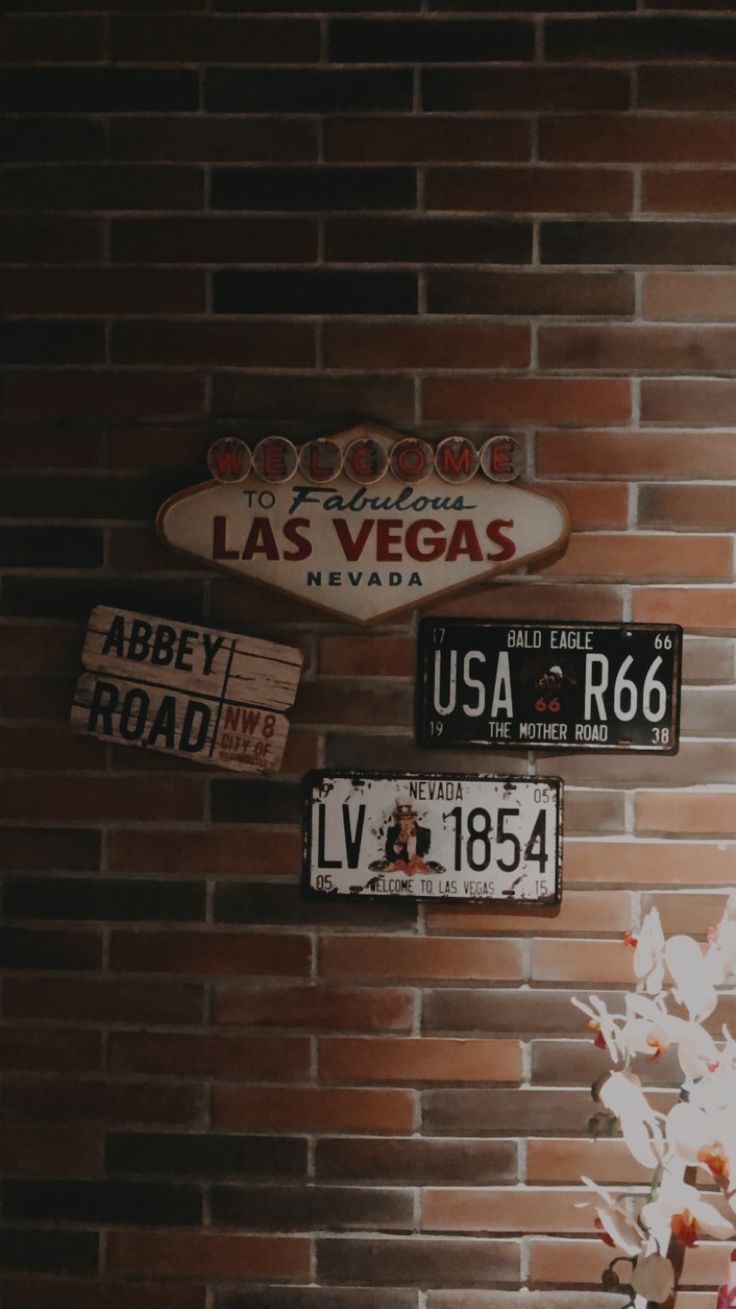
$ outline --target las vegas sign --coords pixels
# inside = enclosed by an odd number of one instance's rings
[[[448,436],[435,445],[369,423],[306,443],[298,448],[281,435],[264,438],[251,452],[243,441],[223,437],[211,447],[208,460],[213,479],[174,495],[159,508],[156,527],[163,540],[175,550],[348,619],[368,624],[509,570],[563,553],[569,533],[568,509],[555,498],[516,484],[520,466],[520,446],[509,436],[494,436],[479,446],[464,436]]]

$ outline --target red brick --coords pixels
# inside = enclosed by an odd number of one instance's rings
[[[534,981],[555,982],[633,983],[632,950],[620,941],[580,940],[549,940],[533,941],[532,950],[532,977]]]
[[[628,420],[631,412],[630,384],[623,380],[566,379],[541,377],[488,381],[467,376],[450,379],[427,380],[424,385],[424,414],[427,419],[454,420],[489,420],[495,423],[514,422],[568,422],[583,425],[590,422],[615,423]]]
[[[736,597],[732,590],[723,587],[697,588],[679,587],[652,587],[634,591],[632,597],[632,621],[680,623],[686,631],[731,631],[736,629]]]
[[[665,66],[641,67],[639,82],[639,103],[643,109],[677,109],[681,114],[684,109],[692,110],[731,111],[736,105],[736,74],[731,66],[708,63],[700,65],[669,64]],[[682,0],[666,7],[676,9],[682,7]],[[713,7],[721,8],[721,2]],[[655,2],[650,7],[659,7]],[[687,2],[684,7],[692,8]]]
[[[572,535],[564,556],[545,570],[548,576],[594,578],[625,581],[654,580],[724,580],[733,577],[732,541],[728,536],[686,534],[674,539],[671,535],[610,533]]]
[[[48,820],[75,820],[124,819],[142,821],[191,820],[203,814],[203,787],[197,782],[150,780],[145,788],[123,789],[117,780],[102,778],[87,778],[82,788],[76,780],[57,778],[50,782],[43,779],[6,781],[0,791],[0,800],[6,814],[15,818],[28,818]]]
[[[518,1082],[521,1077],[521,1052],[518,1042],[510,1039],[486,1040],[456,1040],[436,1038],[354,1039],[333,1037],[319,1040],[319,1056],[321,1073],[326,1078],[339,1081],[434,1082]]]
[[[408,685],[388,685],[366,679],[359,681],[320,677],[309,682],[303,681],[300,685],[291,718],[294,723],[321,724],[333,722],[343,725],[370,725],[383,724],[397,728],[411,724],[413,711],[411,691]]]
[[[492,930],[495,934],[504,932],[526,936],[531,932],[536,936],[544,934],[567,935],[590,934],[591,930],[601,935],[609,933],[622,934],[632,925],[632,911],[629,896],[621,891],[599,891],[591,892],[566,890],[560,905],[551,907],[530,906],[520,909],[513,905],[495,906],[473,905],[427,905],[425,910],[427,931],[476,932],[485,935]]]
[[[0,302],[7,313],[84,314],[165,312],[182,314],[202,312],[206,305],[204,277],[197,271],[170,269],[146,269],[144,275],[132,268],[63,268],[5,270],[0,294]]]
[[[16,373],[6,378],[6,410],[9,415],[28,416],[56,415],[60,418],[119,416],[133,412],[143,416],[184,415],[201,414],[204,406],[204,385],[202,379],[193,375],[173,376],[164,373],[146,372],[124,372],[107,370],[95,371],[44,372],[42,378],[35,374]]]
[[[674,531],[693,528],[713,529],[727,531],[732,527],[736,508],[736,488],[733,484],[679,485],[662,485],[656,484],[640,486],[637,517],[641,526]]]
[[[582,1189],[565,1191],[559,1188],[545,1190],[517,1189],[506,1188],[442,1189],[427,1188],[422,1195],[422,1231],[511,1232],[542,1232],[553,1233],[590,1232],[595,1212],[588,1206],[581,1209],[580,1204],[588,1199],[588,1193]]]
[[[696,427],[729,426],[736,398],[736,380],[721,378],[669,380],[645,379],[641,384],[642,421],[654,423],[680,423]]]
[[[629,510],[629,486],[592,482],[578,483],[555,481],[546,483],[535,481],[534,489],[553,496],[562,501],[567,508],[571,519],[571,530],[576,531],[605,528],[623,528],[628,524]],[[549,471],[554,474],[558,471],[553,464]],[[559,433],[564,437],[568,433]]]
[[[285,1280],[297,1278],[307,1279],[310,1275],[309,1242],[305,1237],[256,1236],[207,1232],[194,1232],[170,1234],[113,1232],[108,1235],[108,1267],[112,1270],[166,1276],[238,1279],[248,1278]]]
[[[650,1171],[633,1159],[624,1141],[620,1139],[612,1140],[601,1138],[594,1140],[580,1141],[567,1138],[539,1139],[531,1137],[527,1143],[527,1178],[528,1182],[545,1183],[575,1182],[583,1174],[604,1185],[615,1183],[640,1183],[650,1181]]]
[[[291,934],[275,935],[228,931],[211,931],[136,932],[114,931],[111,938],[111,961],[114,968],[122,971],[174,973],[195,976],[212,976],[234,974],[250,975],[305,976],[310,971],[311,945],[308,936]]]
[[[0,768],[23,770],[53,769],[80,772],[105,769],[106,747],[103,742],[71,736],[67,726],[56,729],[47,726],[35,729],[25,725],[0,728]]]
[[[414,638],[407,636],[375,635],[367,633],[360,636],[325,636],[320,643],[320,673],[342,676],[413,676],[416,665],[416,644]]]
[[[474,117],[468,114],[456,117],[433,116],[362,117],[338,116],[325,120],[325,156],[327,160],[349,162],[404,162],[413,163],[440,161],[526,161],[530,156],[531,140],[529,123],[522,119]]]
[[[241,1078],[245,1075],[256,1081],[267,1081],[277,1077],[294,1078],[305,1077],[309,1071],[309,1041],[307,1037],[257,1036],[240,1037],[220,1035],[169,1035],[162,1033],[130,1034],[116,1033],[111,1037],[109,1045],[109,1065],[116,1072],[150,1073],[161,1075],[180,1074],[194,1077]]]
[[[728,328],[657,327],[645,325],[605,326],[592,324],[584,327],[541,327],[539,339],[540,361],[542,367],[553,369],[581,369],[588,370],[652,372],[715,371],[727,367],[736,346],[736,330]]]
[[[695,170],[679,169],[675,172],[653,171],[645,172],[643,177],[642,200],[642,210],[661,213],[719,213],[733,213],[736,209],[736,180],[730,172],[701,169]]]
[[[297,64],[318,60],[320,43],[318,22],[298,19],[264,20],[217,15],[169,15],[145,14],[114,18],[112,26],[113,58],[122,62],[193,63],[262,64],[266,63]]]
[[[736,274],[726,271],[716,273],[650,272],[645,275],[643,300],[645,317],[676,321],[731,321],[736,319]]]
[[[222,1085],[212,1089],[213,1119],[215,1127],[263,1130],[307,1130],[350,1131],[374,1133],[412,1132],[415,1122],[415,1106],[414,1091],[399,1089],[348,1089],[328,1087],[290,1087],[272,1086],[247,1088],[238,1086]]]
[[[625,273],[593,273],[535,271],[499,272],[430,269],[427,274],[428,313],[489,314],[572,314],[630,316],[634,310],[634,289],[632,275]]]
[[[441,210],[523,214],[534,212],[551,214],[626,213],[631,211],[633,199],[633,179],[631,174],[622,171],[540,168],[454,168],[430,169],[427,174],[426,199],[428,210]]]
[[[567,843],[565,854],[565,878],[567,883],[616,884],[632,887],[655,884],[689,886],[695,878],[698,885],[729,886],[736,876],[736,846],[722,843],[691,842],[685,843],[635,840],[606,842],[589,840],[577,840]]]
[[[530,361],[530,333],[528,327],[520,325],[481,325],[457,323],[440,323],[431,320],[412,323],[364,323],[326,324],[324,334],[324,354],[326,366],[336,368],[414,369],[459,368],[505,369],[527,367]]]
[[[80,829],[49,829],[14,826],[0,829],[0,852],[5,870],[17,869],[83,871],[97,872],[100,864],[100,837],[97,832]]]
[[[454,597],[441,599],[427,606],[426,612],[435,615],[466,617],[511,618],[530,619],[534,618],[555,620],[563,614],[566,619],[621,621],[623,614],[623,599],[621,591],[613,586],[551,583],[541,586],[519,582],[494,582],[486,586],[464,588]]]
[[[642,833],[717,835],[733,835],[736,825],[736,795],[731,792],[686,792],[670,790],[665,792],[641,791],[635,795],[635,832]]]
[[[700,889],[692,893],[677,891],[672,893],[653,892],[642,896],[642,912],[646,913],[651,908],[656,908],[659,913],[665,935],[684,933],[707,938],[711,928],[717,925],[725,911],[727,899],[725,892],[705,893]],[[716,1015],[722,1007],[720,1003]]]
[[[490,1282],[518,1282],[520,1254],[519,1242],[498,1240],[428,1238],[416,1236],[379,1240],[333,1238],[320,1240],[317,1249],[318,1271],[321,1280],[341,1285],[347,1282],[420,1286],[485,1286]]]
[[[562,475],[586,478],[593,476],[625,479],[655,477],[659,480],[736,478],[736,449],[729,433],[699,432],[695,438],[692,432],[675,430],[663,432],[598,432],[541,431],[537,437],[536,457],[538,474],[557,478]],[[582,497],[595,490],[595,483],[586,482],[578,488]],[[550,482],[550,492],[565,498],[565,490],[558,490],[557,482]]]
[[[149,832],[133,828],[122,828],[109,832],[109,865],[112,872],[131,873],[151,872],[176,875],[206,873],[213,876],[258,876],[282,870],[285,875],[293,876],[299,867],[301,845],[298,833],[256,828],[232,830],[158,830],[154,840]]]
[[[409,1031],[413,1025],[414,1005],[412,992],[386,988],[297,987],[260,989],[222,986],[215,989],[213,1005],[213,1019],[214,1023],[256,1027],[309,1028],[352,1031]]]
[[[602,1252],[599,1238],[591,1241],[532,1238],[530,1245],[531,1258],[530,1275],[533,1282],[570,1284],[599,1283],[601,1273],[608,1261],[606,1253]],[[709,1241],[706,1245],[686,1251],[685,1280],[687,1284],[713,1288],[720,1284],[728,1263],[729,1249],[724,1243]]]
[[[670,162],[678,164],[686,162],[735,162],[736,148],[727,120],[708,121],[697,117],[687,117],[681,112],[676,118],[668,117],[658,118],[635,114],[599,115],[594,118],[573,116],[543,119],[540,126],[540,158],[547,161],[584,162]],[[674,87],[678,69],[672,69],[667,71]],[[681,110],[688,106],[680,100],[677,107]]]
[[[481,942],[474,940],[404,937],[328,936],[322,940],[320,950],[320,971],[324,976],[345,978],[376,977],[383,979],[449,979],[518,980],[523,976],[522,959],[518,947],[508,942],[491,940]]]

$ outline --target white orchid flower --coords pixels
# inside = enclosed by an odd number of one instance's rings
[[[641,1253],[644,1239],[644,1233],[631,1219],[620,1204],[615,1201],[609,1192],[587,1177],[581,1175],[581,1180],[588,1189],[595,1193],[596,1199],[593,1203],[597,1215],[596,1224],[607,1244],[614,1246],[632,1259]]]
[[[654,1168],[662,1157],[664,1150],[664,1138],[659,1123],[663,1116],[652,1108],[643,1092],[640,1080],[633,1072],[612,1072],[599,1089],[599,1099],[619,1121],[620,1129],[630,1152],[636,1160],[644,1166]]]
[[[713,985],[720,985],[736,974],[736,895],[730,895],[723,914],[717,926],[709,930],[709,947],[705,957]]]
[[[633,963],[634,971],[637,981],[637,989],[646,991],[650,994],[655,994],[661,991],[664,977],[664,956],[665,940],[659,915],[655,908],[646,915],[636,941]]]
[[[641,1222],[649,1231],[660,1231],[666,1224],[683,1244],[690,1246],[696,1242],[701,1233],[720,1239],[726,1239],[733,1235],[735,1229],[732,1223],[721,1215],[715,1207],[703,1199],[696,1188],[685,1183],[668,1179],[657,1199],[644,1205],[640,1215]]]
[[[691,1020],[701,1021],[709,1016],[716,1006],[718,997],[711,979],[705,957],[698,944],[689,936],[680,935],[669,938],[665,947],[665,959],[675,985],[675,999],[686,1007]]]
[[[718,1181],[727,1181],[736,1162],[736,1126],[733,1122],[733,1113],[726,1114],[722,1111],[709,1112],[691,1103],[679,1103],[673,1107],[667,1115],[665,1129],[668,1142],[674,1154],[689,1165],[703,1165]]]
[[[572,997],[571,1003],[589,1017],[588,1028],[596,1033],[595,1044],[600,1048],[604,1048],[608,1050],[614,1063],[618,1063],[621,1057],[620,1041],[619,1034],[620,1015],[612,1015],[603,1001],[597,995],[589,995],[587,1005],[576,997]]]
[[[664,1256],[656,1252],[643,1255],[639,1258],[629,1280],[635,1292],[645,1300],[660,1304],[667,1300],[674,1287],[674,1273],[672,1263]]]
[[[719,1067],[721,1055],[713,1039],[698,1022],[686,1022],[673,1016],[669,1018],[668,1029],[671,1041],[677,1044],[680,1066],[685,1076],[696,1081],[702,1078],[707,1073],[712,1073]]]

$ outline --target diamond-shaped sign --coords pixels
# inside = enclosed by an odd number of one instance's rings
[[[437,454],[426,443],[371,425],[363,425],[294,452],[283,438],[269,438],[275,445],[255,448],[252,468],[245,481],[211,481],[177,494],[161,505],[156,525],[164,541],[174,549],[347,618],[370,624],[396,611],[421,605],[453,590],[563,550],[570,529],[566,507],[555,498],[512,484],[492,481],[480,471],[465,478],[457,450],[449,454],[444,476],[439,476]]]

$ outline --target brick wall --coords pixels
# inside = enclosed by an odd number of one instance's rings
[[[618,1142],[587,1143],[588,1083],[607,1063],[584,1035],[570,993],[615,990],[630,974],[620,934],[656,903],[668,929],[707,930],[736,876],[733,544],[736,386],[736,5],[665,0],[383,1],[373,15],[357,0],[294,0],[292,15],[263,0],[76,0],[10,0],[0,21],[5,211],[0,224],[3,305],[1,686],[5,893],[5,1309],[599,1309],[613,1301],[593,1289],[606,1257],[577,1201],[580,1170],[614,1183],[637,1177]],[[568,783],[563,905],[558,914],[437,905],[305,905],[298,893],[300,775],[311,765],[526,770],[526,756],[422,754],[410,731],[416,620],[390,621],[367,634],[282,598],[187,564],[156,543],[152,514],[167,494],[203,478],[205,452],[215,434],[315,436],[367,418],[422,435],[513,430],[528,446],[532,482],[553,488],[570,506],[575,529],[567,555],[550,569],[456,595],[434,613],[677,621],[687,629],[682,743],[677,757],[538,756],[539,772],[560,772]],[[70,736],[67,721],[86,617],[96,602],[269,635],[304,648],[306,667],[283,774],[264,783]],[[688,1255],[682,1309],[710,1307],[726,1256],[708,1245]]]

